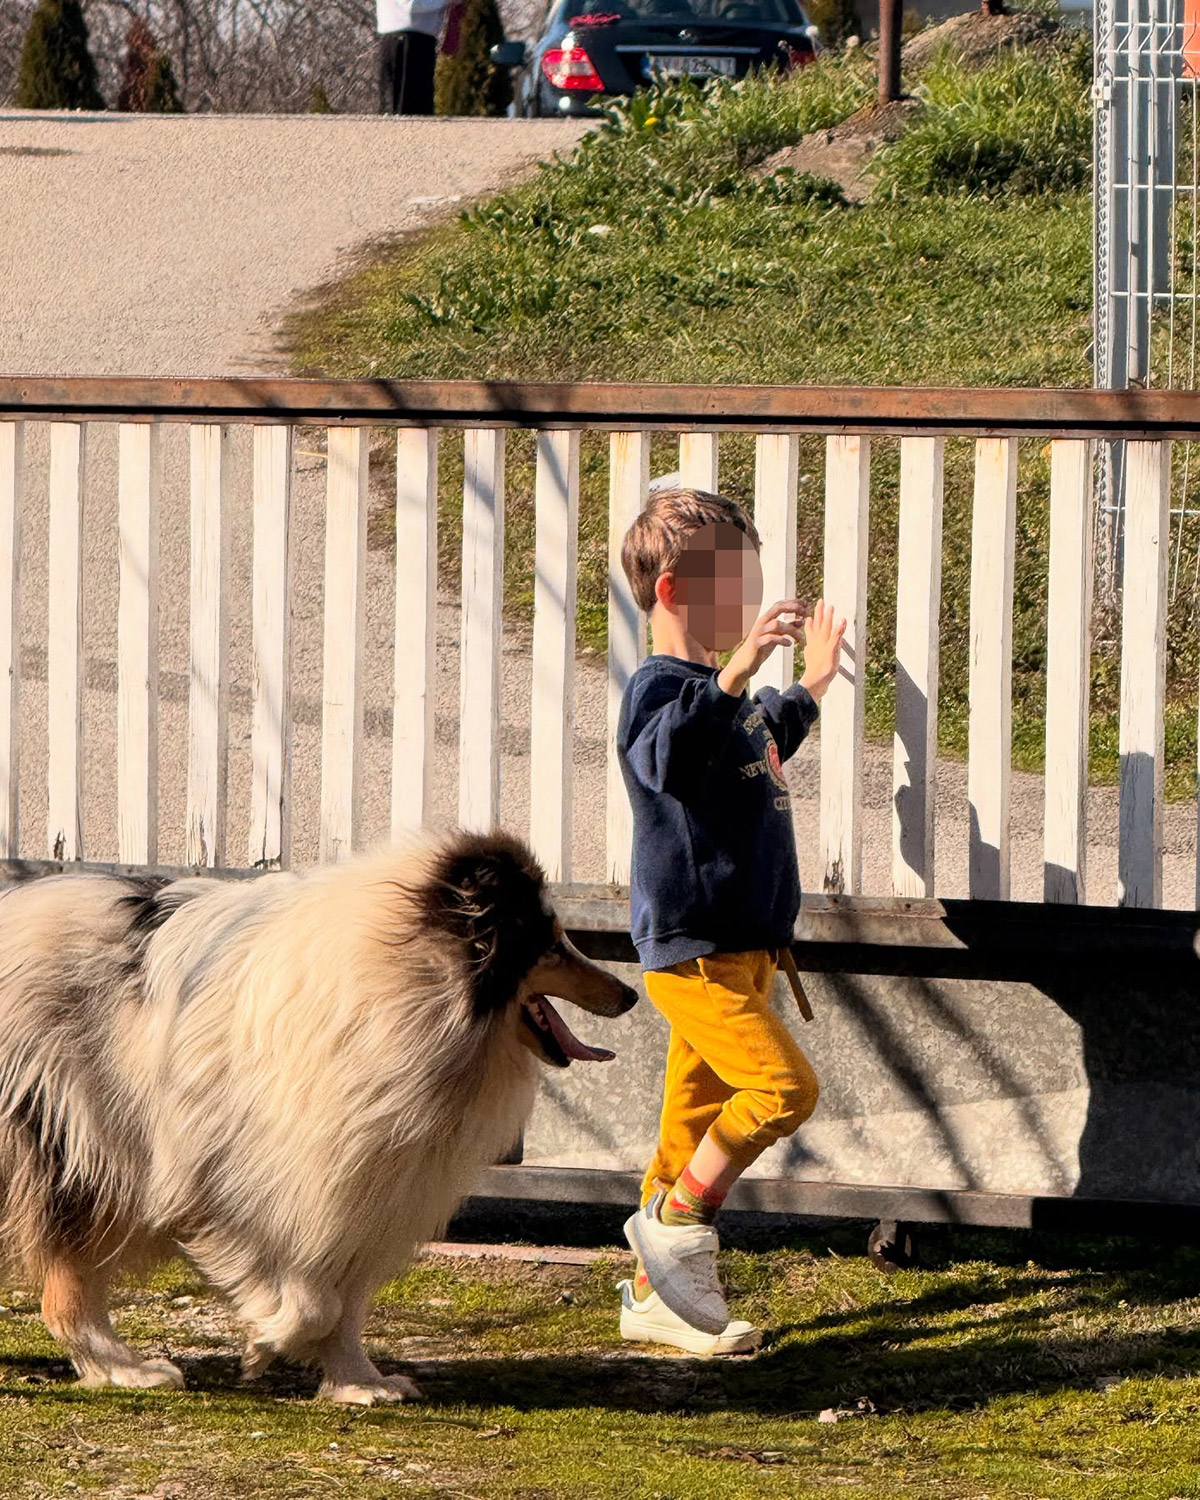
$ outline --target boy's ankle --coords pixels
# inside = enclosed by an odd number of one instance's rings
[[[717,1195],[708,1190],[686,1169],[672,1188],[665,1192],[658,1206],[657,1213],[661,1223],[668,1227],[690,1225],[712,1226],[724,1198],[724,1193]]]

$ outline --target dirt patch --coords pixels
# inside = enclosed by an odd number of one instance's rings
[[[765,176],[784,168],[834,180],[851,202],[862,202],[869,196],[871,185],[868,169],[872,157],[879,146],[897,137],[920,104],[916,99],[906,99],[881,107],[874,104],[858,112],[836,127],[811,133],[795,145],[783,148],[764,161],[758,170]]]
[[[904,46],[902,52],[902,69],[905,80],[912,80],[931,63],[936,55],[944,48],[957,60],[969,66],[981,66],[1007,52],[1019,49],[1039,48],[1053,49],[1061,38],[1061,27],[1050,18],[1026,12],[1006,15],[989,15],[978,11],[952,17],[940,24],[921,31]]]
[[[765,176],[784,168],[836,181],[851,202],[864,202],[871,192],[869,164],[877,148],[897,138],[920,106],[918,98],[909,97],[882,107],[872,103],[833,128],[814,132],[766,159],[757,170]],[[1019,49],[1042,48],[1048,51],[1061,43],[1062,29],[1049,18],[1029,13],[994,15],[975,12],[952,17],[915,35],[903,48],[902,65],[906,86],[912,87],[926,68],[943,52],[969,67],[982,66],[1005,53]],[[869,43],[863,50],[868,57],[877,54],[877,43]]]

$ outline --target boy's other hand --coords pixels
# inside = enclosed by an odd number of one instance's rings
[[[836,622],[834,608],[823,600],[819,600],[810,615],[804,621],[805,655],[805,670],[800,682],[818,702],[838,673],[843,638],[847,627],[846,618]]]
[[[761,615],[747,636],[718,675],[717,681],[722,690],[736,697],[741,695],[750,679],[777,646],[798,644],[805,638],[799,620],[804,616],[805,606],[797,598],[776,602]]]

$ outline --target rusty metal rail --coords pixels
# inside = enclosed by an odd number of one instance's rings
[[[1200,393],[1181,391],[1110,391],[1018,388],[974,389],[576,383],[570,384],[458,381],[341,381],[240,378],[182,380],[32,377],[1,377],[0,416],[34,420],[308,422],[324,425],[573,429],[878,434],[1188,438],[1200,438]]]

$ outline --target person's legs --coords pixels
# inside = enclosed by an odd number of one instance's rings
[[[710,1127],[719,1115],[731,1092],[678,1031],[672,1029],[668,1045],[658,1146],[655,1155],[644,1176],[641,1193],[641,1205],[645,1204],[659,1192],[668,1189],[679,1180]],[[639,1259],[633,1283],[634,1297],[643,1301],[650,1293],[649,1279]],[[652,972],[645,975],[647,991],[653,1002],[660,975]]]
[[[817,1082],[804,1054],[770,1006],[770,992],[775,969],[774,955],[767,952],[713,955],[657,976],[652,998],[676,1031],[726,1088],[727,1098],[656,1213],[646,1208],[630,1220],[626,1231],[656,1290],[670,1309],[704,1331],[718,1332],[727,1313],[716,1276],[716,1241],[709,1226],[733,1183],[770,1143],[792,1133],[811,1114],[817,1100]]]
[[[379,37],[380,89],[380,114],[397,114],[397,85],[400,62],[400,54],[402,33],[385,33]]]
[[[428,117],[434,113],[435,72],[437,59],[437,39],[422,32],[411,31],[406,34],[403,87],[403,113]]]
[[[640,1200],[643,1205],[659,1190],[669,1188],[680,1176],[732,1092],[717,1076],[679,1031],[671,1029],[668,1046],[658,1144],[655,1155],[644,1175]],[[648,972],[645,977],[648,994],[653,1003],[659,975]]]
[[[432,115],[434,106],[434,71],[436,66],[437,48],[436,39],[423,33],[409,30],[400,34],[402,47],[398,64],[397,109],[400,114]]]
[[[680,1030],[730,1091],[728,1097],[685,1170],[707,1199],[720,1202],[740,1175],[771,1144],[790,1135],[813,1113],[819,1093],[816,1077],[804,1053],[771,1006],[770,994],[776,966],[772,953],[718,954],[696,961],[704,984],[705,1005],[693,1007],[679,1020]]]

